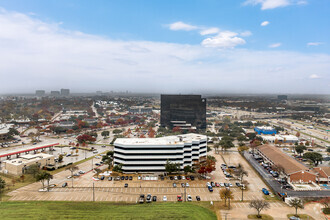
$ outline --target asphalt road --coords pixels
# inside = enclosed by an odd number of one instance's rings
[[[282,192],[286,192],[288,196],[295,197],[330,197],[330,190],[312,191],[297,191],[281,189],[281,184],[274,179],[266,170],[262,168],[258,162],[253,158],[252,154],[247,153],[249,152],[244,152],[244,156],[255,169],[263,178],[265,180],[275,193]]]

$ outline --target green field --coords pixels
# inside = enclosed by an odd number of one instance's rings
[[[165,203],[139,204],[119,204],[100,202],[54,202],[40,201],[36,202],[0,202],[0,220],[11,219],[157,219],[155,220],[164,219],[216,219],[215,213],[208,209],[198,205],[194,205],[193,203]]]

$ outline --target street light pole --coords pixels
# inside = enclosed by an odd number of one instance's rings
[[[95,192],[94,181],[93,184],[93,202],[95,202]]]

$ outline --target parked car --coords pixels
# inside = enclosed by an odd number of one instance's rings
[[[139,198],[139,203],[144,203],[144,194],[141,194]]]
[[[187,201],[192,201],[192,199],[191,195],[188,195],[187,197]]]
[[[163,196],[163,200],[164,202],[167,201],[167,197],[165,196]]]
[[[157,200],[157,196],[153,196],[152,199],[152,201],[156,202]]]
[[[62,187],[67,187],[68,185],[68,183],[66,182],[64,183],[63,183]]]
[[[128,186],[128,184],[126,182],[124,186],[126,189]]]
[[[124,180],[126,178],[123,176],[121,176],[121,180]]]
[[[173,188],[176,188],[177,187],[176,183],[173,183]]]
[[[200,196],[196,196],[196,200],[198,201],[202,200],[200,198]]]
[[[146,201],[148,203],[150,203],[152,201],[152,197],[151,194],[147,194]]]
[[[186,187],[189,187],[190,186],[188,182],[186,183]]]
[[[266,195],[269,195],[269,191],[265,188],[262,188],[262,192]]]
[[[215,182],[216,187],[220,187],[220,184],[216,182],[216,184]]]
[[[129,180],[132,180],[134,178],[131,176],[129,176]]]
[[[108,181],[112,181],[112,177],[110,177],[112,176],[108,177]]]
[[[105,178],[105,176],[101,176],[101,178],[99,179],[104,180]]]
[[[182,202],[182,196],[181,195],[177,195],[177,200],[178,202]]]

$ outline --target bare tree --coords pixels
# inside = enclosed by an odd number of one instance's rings
[[[289,205],[295,208],[296,214],[295,212],[295,216],[297,216],[297,212],[298,208],[303,209],[304,209],[304,205],[302,200],[298,198],[294,198],[289,201]]]
[[[65,169],[68,170],[71,172],[72,186],[73,189],[73,181],[74,177],[73,174],[75,170],[76,172],[79,168],[79,167],[73,164],[70,165]]]
[[[238,164],[238,166],[235,172],[235,174],[238,178],[240,182],[241,186],[240,188],[241,188],[242,193],[242,197],[241,201],[243,201],[243,195],[244,189],[243,180],[244,176],[248,176],[248,172],[245,170],[241,164]]]
[[[260,213],[264,208],[265,210],[270,208],[270,204],[267,201],[263,200],[252,200],[249,205],[250,208],[253,208],[257,210],[257,216],[258,218],[262,217],[260,215]]]

